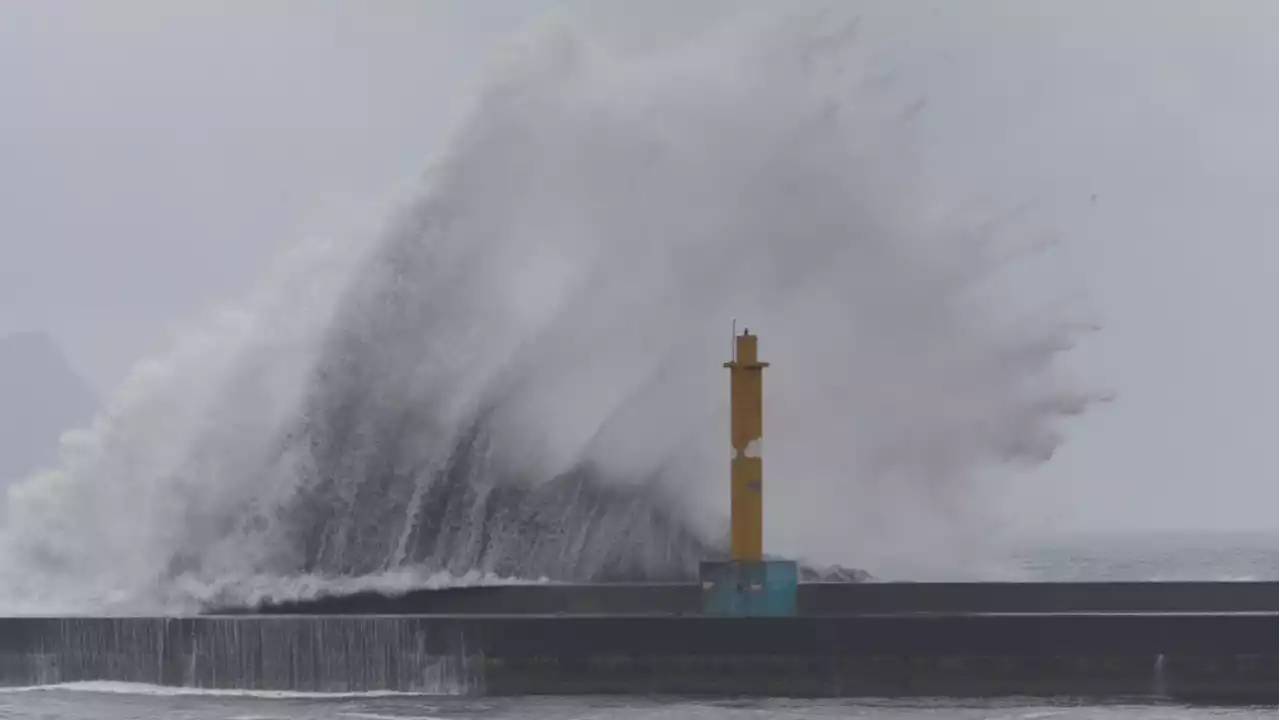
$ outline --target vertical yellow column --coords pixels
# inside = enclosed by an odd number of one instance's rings
[[[762,382],[763,370],[769,364],[758,361],[757,338],[744,328],[743,334],[735,338],[735,357],[725,365],[730,370],[731,430],[732,459],[731,464],[731,554],[734,561],[761,561],[763,556],[762,439]]]

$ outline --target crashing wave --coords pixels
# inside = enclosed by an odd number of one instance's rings
[[[614,53],[568,23],[537,34],[495,78],[421,191],[371,245],[339,242],[296,253],[241,310],[216,316],[144,366],[92,429],[72,438],[62,467],[14,488],[0,547],[0,602],[175,607],[193,599],[253,594],[263,578],[376,578],[392,573],[586,581],[689,579],[698,560],[720,552],[728,456],[725,378],[729,317],[749,317],[773,366],[766,383],[766,544],[774,553],[832,565],[885,566],[898,557],[937,557],[987,520],[986,489],[993,470],[1012,461],[1042,463],[1060,442],[1057,423],[1096,399],[1058,384],[1050,367],[1080,327],[1040,317],[1029,331],[988,292],[1009,227],[964,223],[911,174],[910,134],[918,113],[894,99],[846,23],[729,23],[659,52]],[[832,578],[863,579],[856,571],[833,571]]]

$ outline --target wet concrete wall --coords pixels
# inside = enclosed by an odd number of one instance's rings
[[[0,684],[13,686],[89,680],[109,680],[199,687],[338,692],[392,690],[437,693],[502,694],[648,693],[818,696],[1003,695],[1139,696],[1274,703],[1277,696],[1276,614],[1229,614],[981,615],[748,618],[490,616],[209,616],[193,618],[0,618]]]

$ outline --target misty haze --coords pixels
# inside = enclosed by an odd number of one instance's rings
[[[1279,561],[1273,296],[1277,288],[1277,3],[1260,0],[757,0],[58,1],[0,3],[0,717],[124,718],[684,718],[688,717],[1107,718],[1276,717]]]
[[[529,3],[11,4],[0,17],[0,488],[0,608],[16,612],[187,611],[207,605],[344,588],[542,581],[692,580],[700,559],[726,552],[729,337],[734,321],[758,334],[766,375],[765,547],[815,572],[856,579],[1115,579],[1113,568],[1146,562],[1132,579],[1275,579],[1277,482],[1272,294],[1276,287],[1274,3],[1201,3],[847,3],[823,10],[810,4]]]

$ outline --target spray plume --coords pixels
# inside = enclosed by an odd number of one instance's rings
[[[856,24],[728,23],[659,53],[613,52],[570,23],[556,22],[510,53],[416,196],[370,242],[304,244],[284,258],[242,310],[210,317],[137,371],[94,427],[66,438],[63,465],[13,488],[0,549],[5,604],[46,610],[173,609],[311,590],[324,582],[419,585],[445,578],[686,579],[699,558],[720,548],[727,503],[727,359],[730,317],[747,319],[773,369],[766,380],[766,547],[773,553],[880,569],[934,555],[983,522],[985,480],[1013,461],[1043,462],[1060,442],[1055,425],[1091,400],[1056,383],[1050,365],[1079,328],[1042,317],[1031,327],[1013,322],[985,290],[1002,260],[1001,229],[947,213],[915,172],[910,139],[920,105],[895,101],[856,42]]]

